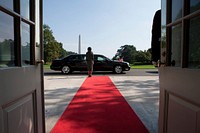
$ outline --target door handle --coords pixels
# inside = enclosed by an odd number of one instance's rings
[[[157,61],[158,67],[165,66],[167,64],[165,62],[161,62],[160,60]]]
[[[39,63],[44,64],[44,60],[36,60],[36,63],[39,64]]]

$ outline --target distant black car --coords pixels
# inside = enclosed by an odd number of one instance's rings
[[[51,69],[56,71],[60,71],[63,73],[70,73],[74,71],[87,71],[86,56],[85,54],[73,54],[61,59],[57,59],[52,61],[52,63],[50,67]],[[127,62],[121,62],[113,60],[111,60],[108,58],[102,55],[100,55],[94,54],[94,65],[93,70],[96,71],[112,71],[116,73],[121,73],[124,71],[129,71],[130,69],[129,63]]]

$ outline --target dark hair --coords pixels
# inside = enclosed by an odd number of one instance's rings
[[[91,51],[93,49],[90,47],[88,47],[88,51]]]

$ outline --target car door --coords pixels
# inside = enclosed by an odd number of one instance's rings
[[[68,62],[67,62],[73,71],[76,70],[77,70],[78,63],[79,59],[79,56],[77,55],[71,55],[68,60]]]
[[[106,71],[110,70],[111,65],[111,61],[110,63],[109,60],[104,56],[100,55],[96,55],[94,56],[95,60],[94,58],[95,62],[94,60],[94,70],[99,71]]]
[[[79,67],[80,65],[81,71],[87,71],[87,64],[86,59],[86,55],[81,55],[80,62]]]
[[[102,56],[104,61],[104,70],[107,71],[112,71],[114,66],[113,65],[113,61],[108,58],[104,56]]]
[[[177,1],[173,0],[162,0],[162,18],[161,59],[159,62],[159,70],[160,92],[160,99],[159,122],[159,133],[200,133],[200,13],[200,0],[181,0]]]
[[[8,0],[0,1],[0,133],[40,133],[45,132],[44,111],[44,98],[43,77],[42,44],[42,35],[43,31],[42,26],[42,0],[33,0],[35,1],[27,0]]]
[[[71,55],[71,56],[68,60],[68,64],[69,64],[73,71],[82,71],[87,70],[87,66],[86,62],[85,57],[84,55],[80,55],[76,54],[78,55]]]
[[[103,58],[99,55],[94,55],[94,71],[100,71],[104,70],[104,64],[105,66],[104,62],[104,58]]]

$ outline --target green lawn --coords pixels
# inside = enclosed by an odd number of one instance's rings
[[[153,65],[130,65],[132,69],[155,69],[155,66]]]
[[[50,67],[51,63],[47,63],[42,66],[46,69],[50,69]]]

